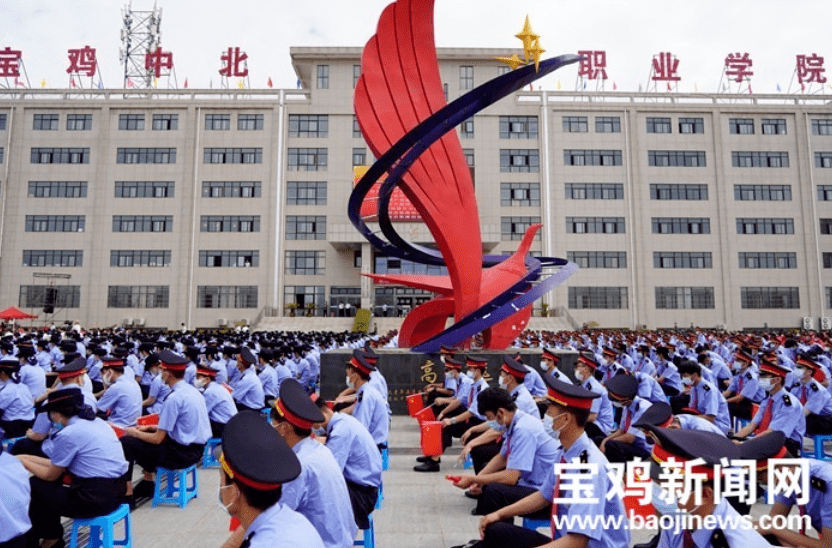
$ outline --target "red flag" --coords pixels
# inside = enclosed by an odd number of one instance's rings
[[[128,76],[127,81],[127,87],[129,88],[133,88],[134,86],[134,85],[131,79]]]
[[[617,86],[615,82],[613,82],[613,89],[614,91],[617,90]]]
[[[269,77],[268,80],[267,85],[269,88],[273,88],[273,83],[271,77]]]
[[[804,92],[805,92],[805,84],[801,82],[801,91]]]
[[[70,83],[72,88],[73,88],[77,87],[76,82],[75,84],[74,77],[72,76],[70,76]]]
[[[750,83],[749,81],[748,92],[750,94],[752,94],[753,93],[752,88]]]
[[[187,77],[184,83],[184,88],[187,89],[188,87],[188,80]]]
[[[672,90],[670,82],[668,82],[667,85],[667,91],[669,92],[673,91]]]

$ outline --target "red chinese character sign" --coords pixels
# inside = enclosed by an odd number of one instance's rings
[[[163,51],[161,47],[158,47],[154,52],[150,52],[145,55],[145,66],[148,76],[152,75],[156,81],[162,76],[170,76],[173,69],[173,53]]]
[[[651,66],[651,70],[647,86],[647,92],[670,92],[678,90],[678,83],[681,79],[678,73],[680,60],[670,52],[663,52],[653,56]]]
[[[96,75],[99,74],[98,85],[96,86],[103,89],[103,83],[100,77],[97,60],[96,49],[86,45],[82,48],[67,50],[69,65],[66,71],[69,75],[70,88],[83,87],[83,79],[84,75],[90,79],[90,88],[95,87],[93,80]]]
[[[825,74],[824,57],[820,56],[816,53],[808,54],[796,55],[796,61],[795,76],[798,84],[804,93],[813,93],[822,91],[823,85],[827,80]]]
[[[28,87],[28,78],[25,73],[25,69],[23,65],[22,54],[21,50],[14,50],[8,46],[0,51],[0,78],[4,79],[4,85],[0,83],[0,86],[8,88],[19,87]]]
[[[727,93],[752,93],[751,78],[754,73],[751,69],[753,62],[748,52],[742,53],[737,52],[728,54],[725,59],[722,77],[720,83],[720,91]]]
[[[247,66],[248,55],[241,51],[240,47],[229,47],[221,56],[221,67],[218,71],[222,78],[222,86],[228,88],[228,78],[232,77],[247,78],[249,73]],[[246,86],[242,80],[238,82],[238,88],[243,88]]]
[[[595,81],[595,85],[596,91],[603,91],[607,79],[608,79],[606,70],[607,66],[607,62],[606,51],[588,50],[582,50],[577,53],[582,57],[579,62],[578,77],[576,83],[576,90],[585,90],[587,86],[587,81]]]

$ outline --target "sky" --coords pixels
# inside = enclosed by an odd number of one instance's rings
[[[653,56],[664,51],[677,55],[681,92],[717,92],[725,58],[730,53],[748,53],[753,62],[751,81],[754,93],[775,93],[778,85],[786,93],[793,76],[796,54],[816,54],[828,58],[826,93],[832,93],[832,45],[828,29],[832,7],[828,0],[698,0],[436,0],[435,15],[436,40],[439,47],[520,48],[521,42],[513,36],[521,31],[527,14],[547,57],[584,50],[605,50],[607,57],[607,90],[636,91],[647,85]],[[390,0],[258,0],[156,0],[162,9],[162,49],[172,53],[179,88],[187,78],[189,88],[218,87],[221,52],[236,45],[247,53],[251,88],[265,88],[270,77],[275,88],[295,88],[297,78],[290,63],[290,46],[363,46],[374,32],[379,15]],[[122,68],[119,57],[123,2],[115,0],[0,0],[0,19],[3,31],[0,46],[22,51],[31,87],[68,88],[67,50],[87,45],[96,48],[104,88],[122,87]],[[575,89],[578,66],[570,66],[540,82],[543,89]],[[151,0],[134,0],[132,6],[136,11],[153,9]]]

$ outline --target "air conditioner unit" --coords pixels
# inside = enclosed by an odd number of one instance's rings
[[[832,318],[830,317],[822,317],[821,320],[821,329],[824,330],[832,330]]]
[[[724,331],[726,329],[726,325],[724,324],[717,324],[716,329]]]
[[[122,322],[122,325],[128,326],[133,324],[133,318],[124,318]]]
[[[228,325],[228,320],[223,318],[219,318],[218,320],[217,318],[217,323],[218,327],[224,327]]]
[[[146,321],[145,318],[136,318],[134,322],[134,325],[139,326],[144,326]]]
[[[813,330],[814,328],[814,322],[812,317],[803,317],[802,323],[803,329],[808,330]]]

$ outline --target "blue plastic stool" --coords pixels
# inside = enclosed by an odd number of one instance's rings
[[[379,487],[378,491],[378,495],[375,507],[375,509],[381,509],[382,507],[383,502],[384,498],[383,487],[383,482],[382,482]]]
[[[113,548],[117,547],[132,548],[132,541],[130,519],[130,506],[124,503],[113,513],[103,516],[85,519],[76,518],[73,523],[70,540],[70,548],[78,548],[78,533],[80,527],[88,526],[90,530],[90,542],[83,548]],[[114,540],[114,525],[120,521],[124,521],[124,538],[120,540]]]
[[[4,451],[9,451],[16,443],[25,437],[18,437],[16,438],[7,438],[2,440],[2,447]]]
[[[539,520],[527,518],[523,518],[523,528],[536,531],[539,528],[545,528],[549,529],[551,525],[550,520]]]
[[[182,508],[184,508],[189,500],[198,496],[198,485],[196,473],[196,465],[190,467],[178,470],[171,470],[160,467],[157,468],[156,474],[157,474],[152,505],[154,507],[160,504],[175,504]],[[164,477],[166,484],[163,494],[161,484]],[[191,486],[188,486],[188,479],[189,475],[191,480]]]
[[[734,431],[737,432],[746,427],[750,422],[749,420],[736,417],[734,419]]]
[[[814,452],[808,452],[801,449],[801,456],[806,457],[811,457],[823,461],[832,461],[832,454],[825,453],[824,446],[825,441],[832,441],[832,435],[824,434],[819,434],[809,437],[813,440],[814,448]]]
[[[206,443],[202,461],[203,468],[214,468],[219,467],[219,462],[214,455],[215,448],[221,444],[221,438],[209,438]]]
[[[470,456],[470,452],[466,457],[464,461],[463,467],[467,470],[472,468],[473,467],[473,463],[471,455]]]
[[[375,548],[374,523],[372,514],[368,515],[369,521],[369,529],[362,529],[363,535],[362,540],[355,540],[352,546],[362,546],[365,548]]]
[[[384,447],[381,451],[382,461],[382,470],[386,472],[389,468],[389,457],[388,448]]]

